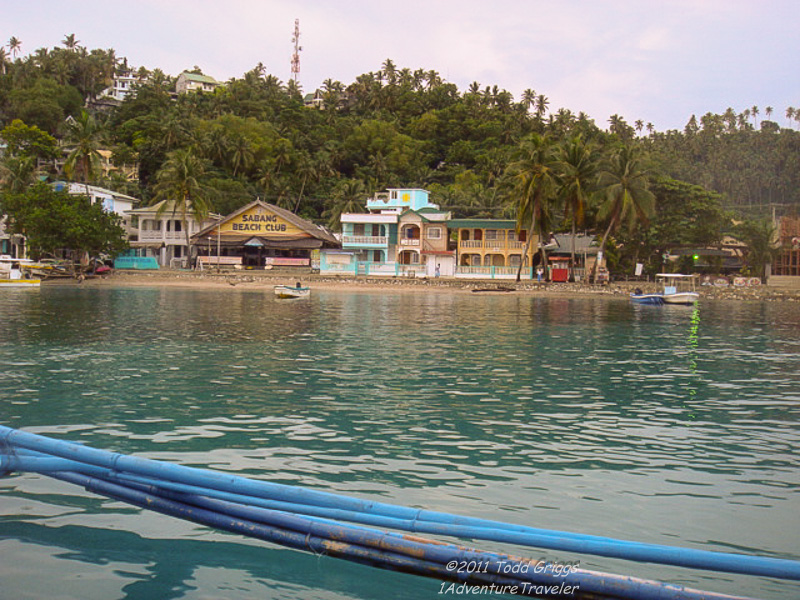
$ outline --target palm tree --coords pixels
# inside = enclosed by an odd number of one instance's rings
[[[529,88],[523,91],[522,100],[522,104],[529,110],[536,105],[536,101],[537,97],[536,92],[532,89]]]
[[[533,236],[546,230],[549,225],[550,205],[556,194],[555,168],[556,162],[553,144],[548,137],[534,133],[522,141],[516,153],[515,160],[508,167],[509,180],[512,186],[512,191],[518,198],[516,230],[521,232],[527,224],[527,237],[515,281],[520,281],[522,268],[528,253]]]
[[[65,39],[61,42],[67,49],[71,51],[75,51],[79,43],[79,41],[75,39],[75,34],[70,34],[65,36]]]
[[[766,267],[775,257],[779,250],[775,245],[776,237],[776,230],[770,219],[754,222],[745,222],[736,227],[736,235],[747,247],[746,263],[754,274],[764,280]]]
[[[770,120],[773,112],[773,107],[771,106],[767,106],[765,109],[765,113],[768,120]]]
[[[541,120],[546,112],[549,105],[549,101],[544,94],[539,94],[536,98],[536,114],[538,119]]]
[[[608,224],[600,245],[598,256],[593,269],[592,280],[596,278],[597,269],[602,258],[608,238],[612,232],[625,222],[631,231],[637,222],[646,222],[654,214],[655,206],[654,195],[648,190],[648,172],[643,168],[640,157],[634,146],[622,145],[613,154],[609,162],[600,174],[598,182],[604,201],[597,216],[602,220],[607,220]]]
[[[585,209],[591,192],[592,185],[596,182],[597,164],[595,156],[595,148],[593,144],[585,142],[579,134],[565,142],[559,149],[559,158],[558,165],[559,193],[564,204],[565,217],[570,218],[572,231],[571,266],[575,266],[575,244],[576,228],[583,224]]]
[[[2,188],[12,193],[22,193],[35,181],[36,169],[36,165],[35,158],[31,156],[22,156],[18,157],[6,156],[0,162],[0,182],[2,182]]]
[[[12,36],[8,43],[9,50],[14,58],[16,57],[20,50],[22,41],[17,38]]]
[[[155,196],[156,201],[165,201],[157,211],[158,216],[171,209],[173,215],[179,215],[185,231],[187,251],[190,247],[189,216],[200,222],[208,217],[211,209],[211,190],[202,182],[207,172],[207,161],[200,158],[189,148],[180,148],[169,153],[166,160],[156,175]]]
[[[751,109],[751,113],[754,119],[755,127],[757,130],[758,126],[758,118],[759,110],[758,106],[754,105]]]
[[[791,123],[794,117],[795,113],[795,111],[794,107],[789,106],[786,110],[786,114],[785,112],[786,117],[789,122],[789,127],[791,127]]]
[[[64,165],[64,171],[68,178],[73,179],[77,171],[80,175],[80,182],[89,183],[97,176],[101,158],[99,151],[103,132],[96,120],[87,111],[82,110],[77,119],[68,119],[65,140],[65,146],[69,153]]]
[[[4,47],[0,47],[0,74],[5,76],[6,72],[6,65],[8,62],[8,55]]]
[[[362,180],[348,179],[340,182],[333,191],[332,198],[332,204],[323,212],[323,216],[328,218],[328,225],[331,229],[338,228],[340,224],[340,218],[343,213],[363,211],[365,199],[368,195],[367,188]]]

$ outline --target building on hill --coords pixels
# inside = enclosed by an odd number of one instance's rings
[[[182,94],[192,92],[200,91],[208,93],[212,92],[218,87],[225,85],[212,77],[200,74],[192,73],[184,71],[178,77],[176,81],[176,90],[177,94]]]

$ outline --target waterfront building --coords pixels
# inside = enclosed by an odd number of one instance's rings
[[[429,201],[429,192],[421,189],[392,189],[377,194],[366,201],[366,213],[343,213],[340,218],[342,226],[342,252],[324,252],[321,258],[321,271],[332,273],[350,272],[356,274],[394,276],[436,276],[437,267],[441,275],[453,275],[455,263],[454,254],[448,247],[447,222],[451,215]]]
[[[516,220],[483,219],[453,219],[448,222],[448,228],[455,234],[457,262],[456,276],[482,278],[515,278],[521,262],[523,267],[522,276],[531,279],[533,269],[538,263],[538,236],[534,236],[529,246],[527,254],[523,257],[527,236],[527,230],[516,231]]]
[[[257,200],[224,217],[218,216],[205,224],[203,228],[192,234],[191,240],[195,247],[199,265],[262,269],[276,267],[298,267],[307,269],[314,266],[313,262],[320,250],[339,249],[341,244],[331,233],[319,226],[277,206]]]
[[[164,200],[152,206],[126,211],[131,224],[129,242],[136,258],[143,258],[154,259],[158,266],[165,267],[187,268],[190,264],[191,237],[210,225],[220,221],[220,216],[212,213],[206,219],[199,221],[193,217],[189,211],[185,211],[177,202]],[[186,220],[182,218],[185,212]]]
[[[88,196],[92,203],[101,203],[105,210],[118,215],[121,220],[121,224],[129,240],[135,232],[131,225],[131,218],[130,213],[134,205],[140,202],[137,198],[96,186],[80,183],[58,181],[53,184],[53,188],[57,191],[65,190],[72,195],[83,195]]]

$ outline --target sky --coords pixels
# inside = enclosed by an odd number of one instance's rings
[[[0,0],[0,44],[16,36],[22,43],[20,57],[42,47],[58,47],[70,33],[86,48],[112,48],[132,66],[158,68],[172,76],[198,65],[204,73],[222,81],[241,76],[259,63],[283,82],[290,80],[295,18],[300,25],[300,86],[310,93],[329,78],[349,85],[361,74],[379,70],[387,58],[399,68],[432,70],[464,92],[472,82],[507,90],[519,101],[525,88],[548,97],[550,112],[562,108],[585,113],[604,129],[611,114],[619,114],[632,125],[639,119],[660,131],[683,128],[691,116],[757,107],[763,120],[767,106],[774,108],[771,119],[786,127],[786,107],[800,107],[800,40],[796,0],[259,0]]]

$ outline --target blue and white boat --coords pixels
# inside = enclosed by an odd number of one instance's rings
[[[664,296],[660,293],[654,293],[646,294],[637,288],[635,292],[630,295],[632,302],[637,304],[658,305],[664,304]]]

